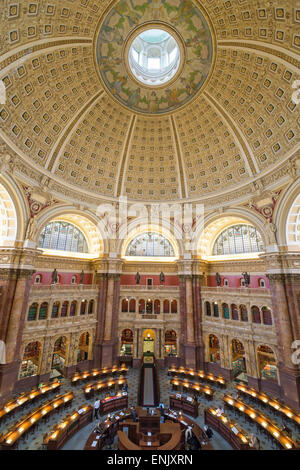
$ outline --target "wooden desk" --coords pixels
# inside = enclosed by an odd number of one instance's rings
[[[267,405],[272,409],[283,415],[291,420],[299,426],[300,426],[300,413],[294,410],[288,406],[280,403],[277,399],[273,398],[262,392],[259,392],[252,388],[250,388],[240,384],[238,384],[235,388],[241,393],[245,396],[249,397],[265,405]]]
[[[226,382],[223,376],[215,376],[211,373],[205,374],[204,371],[197,371],[193,369],[187,369],[183,367],[176,368],[175,366],[169,368],[168,373],[170,375],[174,376],[181,375],[185,377],[195,378],[196,379],[200,379],[203,381],[216,384],[223,388],[226,388]]]
[[[114,388],[116,392],[118,390],[116,389],[121,389],[127,382],[125,378],[120,378],[116,379],[108,379],[104,381],[100,381],[90,384],[86,385],[83,390],[84,390],[85,398],[88,399],[94,396],[95,392],[100,392],[106,389]]]
[[[86,405],[82,405],[79,409],[71,414],[64,418],[62,422],[54,426],[49,434],[44,437],[43,445],[48,450],[57,450],[61,448],[64,444],[71,436],[77,432],[83,427],[93,420],[93,407]]]
[[[202,450],[213,450],[213,446],[203,431],[198,424],[187,416],[183,415],[178,416],[178,414],[172,410],[165,410],[165,417],[171,420],[180,424],[181,428],[185,430],[187,427],[192,426],[192,432],[201,446]],[[205,442],[205,444],[202,443]]]
[[[170,380],[170,382],[174,389],[177,387],[179,387],[184,391],[187,393],[191,393],[192,392],[197,395],[202,394],[209,400],[213,400],[214,390],[212,389],[208,385],[204,385],[198,382],[190,382],[185,379],[183,380],[175,378]]]
[[[30,391],[19,395],[16,399],[10,401],[3,405],[3,406],[0,410],[0,421],[3,417],[3,419],[15,410],[20,409],[28,403],[31,403],[43,396],[47,396],[51,392],[60,390],[61,382],[58,380],[45,384],[45,385],[39,388],[34,388]]]
[[[223,400],[227,406],[237,409],[240,412],[244,414],[252,421],[256,423],[272,436],[271,437],[279,443],[282,448],[287,449],[297,448],[296,443],[290,438],[284,435],[279,427],[270,419],[256,409],[249,406],[240,400],[235,399],[229,395],[224,395]]]
[[[141,408],[137,411],[137,413],[139,424],[139,428],[140,432],[150,432],[154,433],[159,432],[160,426],[161,415],[159,411],[155,410],[153,415],[147,413],[147,411]]]
[[[101,422],[97,430],[95,429],[90,435],[85,445],[84,450],[100,450],[104,444],[105,438],[108,434],[114,435],[117,431],[119,424],[131,417],[131,409],[127,408],[126,410],[121,411],[113,416],[112,418],[108,418]]]
[[[116,411],[122,409],[127,409],[128,407],[128,396],[127,394],[125,395],[121,394],[113,397],[109,397],[104,399],[100,401],[100,415],[102,416],[105,414]]]
[[[31,412],[20,421],[15,424],[12,429],[5,434],[2,438],[0,442],[2,449],[7,449],[12,448],[17,445],[19,439],[32,428],[37,425],[39,421],[49,415],[56,410],[62,406],[69,405],[72,401],[74,397],[74,392],[67,392],[46,403]]]
[[[126,375],[128,371],[128,367],[123,364],[120,366],[114,366],[111,368],[98,369],[94,369],[91,371],[85,371],[81,373],[78,373],[78,372],[74,374],[71,380],[71,384],[75,386],[76,385],[90,379],[97,378],[97,377],[108,378],[109,375],[122,375],[126,376]]]
[[[223,414],[219,416],[214,408],[206,408],[204,413],[205,423],[209,425],[214,429],[234,448],[238,450],[251,450],[252,448],[250,447],[247,433],[238,426],[237,426],[235,422],[230,420]],[[235,430],[239,431],[236,433],[233,431]]]
[[[192,399],[192,401],[186,400],[188,399],[182,396],[178,397],[175,395],[170,395],[169,399],[170,403],[170,408],[175,410],[179,410],[192,416],[195,418],[198,416],[198,404],[196,400]]]

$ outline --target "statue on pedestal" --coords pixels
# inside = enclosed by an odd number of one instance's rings
[[[82,284],[83,284],[84,278],[84,270],[82,270],[80,274],[80,279],[79,283]]]
[[[139,285],[140,281],[140,275],[138,271],[136,274],[136,278],[135,276],[136,280],[136,284]]]
[[[242,275],[244,279],[245,283],[245,286],[248,287],[249,287],[250,283],[250,274],[246,273],[248,272],[243,272]]]
[[[58,274],[56,268],[55,268],[52,273],[52,284],[56,284],[58,281]]]
[[[37,229],[37,223],[35,217],[32,217],[29,221],[27,227],[25,239],[33,241],[36,235]]]
[[[218,287],[221,286],[221,277],[219,273],[217,271],[215,275],[216,283],[216,284]]]
[[[160,275],[160,283],[164,283],[165,281],[165,276],[163,272],[161,272]]]

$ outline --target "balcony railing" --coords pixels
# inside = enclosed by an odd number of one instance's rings
[[[121,285],[121,289],[140,290],[166,290],[177,291],[179,290],[179,286],[175,286],[155,285],[149,286],[147,285]]]

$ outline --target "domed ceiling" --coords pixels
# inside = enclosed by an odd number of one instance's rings
[[[1,12],[1,38],[0,77],[5,85],[6,97],[0,106],[0,135],[3,147],[14,159],[14,173],[22,180],[48,184],[56,194],[97,201],[114,199],[122,195],[134,200],[148,201],[190,199],[203,201],[226,193],[236,194],[252,182],[275,171],[299,149],[299,112],[293,96],[295,80],[299,80],[300,11],[291,0],[276,2],[249,0],[152,0],[118,0],[13,1],[4,0]],[[142,32],[153,28],[170,33],[178,45],[180,52],[180,63],[168,82],[153,86],[140,82],[130,69],[129,50],[135,38]]]

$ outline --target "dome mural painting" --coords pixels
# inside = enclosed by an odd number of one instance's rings
[[[204,15],[198,7],[190,0],[183,1],[177,0],[146,2],[135,0],[121,0],[109,12],[100,27],[96,44],[96,59],[101,79],[108,90],[119,102],[135,111],[152,114],[157,114],[172,111],[187,103],[200,91],[210,74],[213,58],[213,42],[209,27]]]

